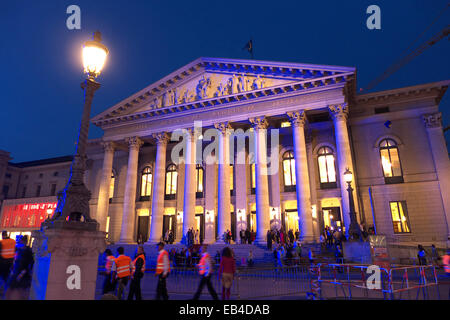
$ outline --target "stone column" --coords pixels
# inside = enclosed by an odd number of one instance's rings
[[[247,173],[246,160],[247,156],[245,149],[237,151],[236,159],[234,167],[235,169],[235,202],[236,224],[236,238],[238,243],[240,243],[240,233],[241,229],[246,230],[247,228],[247,189]]]
[[[267,244],[266,237],[267,231],[270,227],[269,198],[268,188],[267,151],[267,131],[268,123],[265,117],[258,117],[249,119],[254,128],[255,160],[256,204],[256,224],[257,226],[255,243],[260,244]]]
[[[183,240],[186,234],[189,229],[195,226],[195,213],[196,191],[196,138],[197,136],[194,129],[191,128],[187,130],[185,137],[186,144],[184,160],[185,162],[184,198],[183,207],[183,226],[182,237],[179,238]]]
[[[345,235],[348,236],[351,221],[350,214],[349,197],[347,189],[347,185],[344,179],[344,174],[347,168],[349,168],[353,174],[353,182],[355,186],[353,193],[354,199],[357,199],[356,192],[356,184],[357,178],[354,170],[353,165],[350,143],[347,125],[348,111],[348,105],[344,103],[337,105],[331,105],[328,107],[334,123],[336,142],[340,186],[341,192],[342,214],[344,219],[345,231]],[[355,211],[358,212],[357,201],[355,201]]]
[[[450,162],[442,127],[442,113],[435,113],[433,114],[429,114],[423,115],[423,119],[426,129],[431,150],[440,188],[447,224],[447,241],[450,242],[450,166]]]
[[[224,243],[223,235],[226,230],[231,230],[230,200],[231,202],[230,193],[230,162],[229,139],[232,128],[228,122],[224,122],[213,125],[219,130],[219,134],[218,179],[218,243]]]
[[[129,146],[129,154],[125,187],[123,210],[123,215],[121,231],[119,243],[134,243],[133,234],[135,219],[135,203],[136,199],[137,177],[138,164],[139,150],[143,143],[138,137],[131,137],[126,139]]]
[[[156,158],[153,176],[152,206],[151,213],[150,236],[148,242],[150,244],[154,244],[159,242],[162,236],[163,219],[164,209],[165,174],[166,164],[166,154],[169,137],[166,133],[158,133],[152,135],[156,140],[157,147],[156,152]]]
[[[96,217],[97,221],[100,225],[100,231],[106,231],[106,225],[108,213],[109,205],[109,192],[111,180],[113,160],[114,156],[115,147],[114,142],[109,141],[102,143],[104,150],[104,155],[103,164],[100,183],[99,190],[98,201],[96,213]]]
[[[310,184],[305,137],[304,128],[306,120],[306,115],[304,110],[302,110],[286,114],[289,116],[292,126],[292,128],[294,147],[296,186],[297,204],[297,209],[299,220],[299,228],[301,241],[313,242],[313,227],[312,222],[311,199]]]
[[[206,159],[205,172],[205,235],[204,244],[210,244],[215,242],[215,223],[218,223],[215,220],[215,216],[217,212],[216,205],[216,201],[218,185],[217,178],[217,170],[215,162],[215,157],[209,154]]]

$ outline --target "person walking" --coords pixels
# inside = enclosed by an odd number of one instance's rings
[[[146,267],[145,256],[144,250],[142,246],[138,246],[136,258],[132,262],[132,268],[131,279],[128,297],[128,300],[133,300],[133,296],[138,300],[142,300],[141,289],[141,279],[143,278]]]
[[[225,247],[222,252],[222,256],[219,268],[219,278],[221,278],[222,284],[222,300],[229,300],[231,293],[231,288],[233,281],[234,275],[236,271],[236,264],[231,251],[229,247]]]
[[[197,228],[194,234],[194,240],[196,245],[199,244],[199,232]]]
[[[105,280],[104,278],[102,293],[103,295],[108,293],[114,291],[115,287],[115,284],[112,279],[112,267],[114,263],[115,258],[112,253],[111,249],[106,249],[104,253],[105,257]]]
[[[198,288],[192,300],[198,300],[203,289],[204,285],[207,285],[208,290],[214,300],[218,300],[217,294],[211,282],[212,268],[210,256],[207,252],[207,246],[203,246],[201,250],[202,256],[201,260],[197,266],[198,267],[201,278]]]
[[[2,235],[2,239],[0,242],[0,279],[3,280],[4,287],[5,292],[7,288],[7,280],[13,265],[15,253],[16,241],[10,238],[7,232],[3,230]]]
[[[419,265],[423,266],[427,265],[426,254],[426,253],[422,245],[418,245],[418,254],[417,254]]]
[[[155,276],[158,276],[158,282],[156,292],[156,300],[160,300],[161,298],[164,300],[168,300],[169,298],[166,284],[166,280],[170,272],[170,264],[168,252],[164,248],[164,243],[160,242],[158,245],[158,250],[159,254],[157,260],[157,265],[155,273]]]
[[[124,293],[125,289],[127,285],[131,274],[132,264],[131,258],[125,255],[124,254],[124,248],[120,246],[117,250],[118,256],[114,261],[113,268],[112,267],[113,273],[113,279],[118,282],[117,295],[118,300],[122,300]]]
[[[266,238],[267,244],[267,248],[270,250],[272,250],[272,235],[271,230],[268,230],[267,233]]]
[[[28,245],[28,236],[24,235],[20,241],[20,247],[17,251],[15,259],[13,264],[12,271],[8,280],[7,289],[5,297],[8,300],[28,300],[28,293],[31,286],[32,272],[34,261],[33,254],[31,249]]]
[[[434,244],[432,244],[431,247],[431,256],[432,264],[437,267],[439,267],[439,263],[440,257],[438,252]]]

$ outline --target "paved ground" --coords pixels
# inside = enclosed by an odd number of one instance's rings
[[[306,265],[298,268],[278,272],[272,268],[255,268],[251,270],[243,270],[235,280],[232,289],[232,300],[248,299],[253,300],[300,300],[309,298],[307,292],[311,292],[310,281]],[[351,295],[353,299],[389,299],[388,295],[383,296],[382,291],[369,290],[358,288],[360,274],[354,273],[349,276],[354,282],[354,286],[338,285],[328,282],[323,282],[321,286],[323,299],[348,299]],[[192,270],[186,271],[172,273],[167,280],[167,285],[170,299],[179,300],[188,300],[192,298],[197,288],[200,278]],[[438,277],[440,286],[431,285],[425,289],[411,289],[394,295],[394,299],[434,299],[449,299],[450,281],[440,270]],[[143,299],[154,299],[157,279],[152,273],[146,273],[141,283]],[[212,276],[213,285],[220,298],[221,294],[221,285],[217,276]],[[100,300],[103,276],[98,276],[96,298]],[[210,300],[211,296],[205,286],[200,300]],[[402,287],[401,279],[396,279],[395,290]],[[336,275],[338,279],[345,280],[346,273]],[[410,286],[414,285],[415,278],[410,277]],[[332,280],[324,275],[324,279]]]

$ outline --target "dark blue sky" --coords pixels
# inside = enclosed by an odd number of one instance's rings
[[[95,115],[200,56],[235,58],[249,58],[248,53],[242,50],[249,37],[253,38],[255,59],[350,66],[358,67],[358,87],[364,87],[390,65],[433,20],[446,5],[447,0],[387,1],[376,0],[320,1],[233,1],[113,1],[55,1],[16,0],[0,2],[0,27],[2,38],[0,45],[0,58],[3,74],[1,81],[0,134],[0,149],[10,151],[14,162],[74,154],[84,95],[79,86],[83,78],[80,54],[82,43],[90,38],[93,31],[100,30],[110,53],[104,72],[99,79],[103,87],[95,94],[92,115]],[[374,89],[380,90],[450,79],[450,42],[444,39]],[[381,7],[382,29],[371,31],[366,28],[366,9],[371,3]],[[81,7],[81,30],[67,30],[66,25],[66,9],[71,3]],[[450,20],[450,8],[421,39],[421,43],[440,31]],[[440,104],[444,115],[444,125],[450,125],[450,91]],[[102,131],[92,125],[89,137],[101,137]]]

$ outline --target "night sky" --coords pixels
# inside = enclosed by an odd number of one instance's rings
[[[364,87],[397,59],[446,6],[447,0],[387,1],[376,0],[328,1],[233,1],[113,1],[67,1],[5,0],[0,3],[0,28],[1,32],[0,57],[3,74],[1,81],[0,134],[0,148],[10,152],[14,162],[18,162],[74,154],[83,103],[81,46],[97,29],[102,32],[103,41],[111,51],[103,73],[98,80],[102,85],[94,97],[92,116],[97,114],[199,57],[249,58],[249,54],[242,49],[249,39],[253,39],[254,59],[293,62],[350,66],[358,67],[358,88]],[[376,87],[375,91],[450,79],[450,44],[448,40],[441,40],[388,79]],[[381,7],[381,30],[368,30],[366,26],[366,8],[373,3]],[[81,30],[68,30],[66,26],[66,8],[74,3],[81,8]],[[450,9],[418,40],[417,46],[443,29],[450,20]],[[445,127],[450,125],[450,91],[440,103]],[[97,138],[103,134],[99,128],[91,125],[90,138]],[[450,142],[449,131],[446,140]]]

